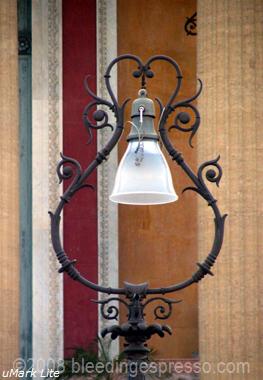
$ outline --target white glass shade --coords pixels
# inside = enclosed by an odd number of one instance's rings
[[[113,190],[109,200],[118,203],[140,205],[148,205],[168,203],[178,200],[178,198],[173,186],[170,170],[164,156],[161,151],[157,140],[144,140],[141,144],[138,152],[138,140],[129,142],[128,147],[119,165],[116,176]]]

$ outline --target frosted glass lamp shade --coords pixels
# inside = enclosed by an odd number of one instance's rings
[[[142,141],[138,151],[138,140],[129,142],[128,147],[119,165],[116,176],[113,190],[110,196],[110,200],[117,203],[139,205],[149,205],[169,203],[177,200],[178,198],[173,186],[170,170],[164,156],[161,151],[157,140],[151,140]]]

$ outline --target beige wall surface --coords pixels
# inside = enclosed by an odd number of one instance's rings
[[[164,286],[179,282],[187,278],[193,273],[197,259],[197,211],[196,196],[192,194],[181,195],[181,190],[189,184],[189,180],[170,158],[166,158],[172,171],[175,187],[180,200],[172,204],[157,206],[128,206],[120,205],[119,210],[119,262],[120,284],[125,280],[135,283],[146,281],[153,287]],[[184,28],[186,17],[191,17],[196,10],[196,2],[179,0],[118,0],[118,54],[131,53],[139,56],[144,60],[155,54],[164,54],[176,59],[182,70],[184,77],[182,89],[180,93],[180,99],[186,98],[194,94],[196,90],[196,36],[186,36]],[[184,302],[175,306],[173,316],[166,322],[173,328],[174,332],[172,336],[166,336],[163,340],[157,336],[150,340],[149,346],[157,350],[156,356],[163,358],[190,357],[198,348],[197,295],[197,288],[193,287],[173,296],[177,298],[182,298]],[[155,72],[155,78],[148,82],[149,96],[153,98],[158,95],[165,103],[176,85],[175,73],[166,63],[157,63],[151,67]],[[136,98],[140,83],[130,76],[135,64],[121,64],[118,69],[118,93],[120,101],[126,97]],[[192,167],[196,167],[196,149],[188,148],[188,134],[172,131],[170,137]],[[120,143],[119,158],[121,158],[127,145],[124,137]],[[147,321],[153,321],[153,312],[149,309],[147,315]],[[131,117],[126,113],[126,121]],[[156,113],[158,116],[158,109],[156,104]]]
[[[16,0],[0,1],[0,144],[1,166],[0,213],[0,259],[1,263],[0,270],[0,303],[1,307],[0,318],[0,372],[11,369],[15,359],[19,357],[19,143],[19,129],[18,122],[19,118],[18,101],[18,58],[17,35],[17,4]]]
[[[263,216],[263,129],[262,125],[263,115],[263,2],[259,0],[233,0],[229,1],[213,0],[198,0],[198,75],[204,80],[204,92],[198,103],[203,123],[198,136],[198,161],[202,162],[208,158],[214,158],[221,152],[221,162],[224,172],[220,188],[216,194],[223,211],[229,214],[226,224],[225,240],[222,252],[214,270],[215,278],[203,281],[199,289],[199,327],[201,360],[210,362],[214,367],[215,373],[203,374],[202,379],[263,380],[263,284],[262,280]],[[198,232],[200,257],[204,257],[210,247],[213,225],[207,223],[208,217],[200,202]],[[234,366],[230,364],[229,371],[220,374],[216,366],[221,362],[233,362]],[[243,374],[237,363],[249,362],[250,372]]]

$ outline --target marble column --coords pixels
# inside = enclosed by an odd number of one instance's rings
[[[3,370],[12,369],[14,360],[19,357],[19,245],[19,134],[18,85],[18,72],[17,19],[17,0],[0,1],[0,106],[0,144],[1,166],[0,215],[0,259],[1,263],[0,270],[0,303],[1,307],[0,320],[0,370],[1,376]]]
[[[225,240],[218,263],[214,269],[215,277],[204,280],[199,289],[199,323],[201,360],[207,362],[214,366],[212,372],[207,374],[203,373],[201,379],[234,379],[261,380],[263,376],[263,284],[262,280],[263,216],[263,129],[262,125],[263,115],[263,2],[259,0],[198,0],[198,76],[204,81],[204,90],[199,102],[202,124],[199,132],[198,149],[198,162],[216,157],[219,152],[224,173],[219,190],[214,189],[219,204],[223,211],[229,214],[226,224]],[[199,203],[199,256],[204,257],[210,248],[213,231],[213,219],[209,224],[209,215],[204,204]],[[224,365],[217,367],[220,362],[232,362],[224,370]],[[241,362],[247,363],[243,372]]]
[[[52,246],[50,236],[50,222],[48,211],[54,210],[59,199],[60,189],[56,171],[56,165],[59,160],[62,143],[62,26],[61,19],[62,15],[61,0],[32,0],[32,7],[32,150],[32,238],[33,256],[32,260],[33,312],[33,359],[40,371],[44,368],[53,368],[54,362],[58,361],[63,355],[63,278],[57,274],[58,264]]]

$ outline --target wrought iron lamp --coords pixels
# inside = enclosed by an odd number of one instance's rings
[[[212,275],[211,268],[214,264],[220,251],[223,240],[225,215],[221,215],[215,199],[206,185],[205,180],[219,185],[222,174],[219,158],[201,164],[196,175],[191,169],[169,139],[168,130],[173,128],[190,133],[189,143],[192,147],[191,141],[200,124],[199,112],[192,103],[199,95],[202,89],[202,83],[199,79],[200,87],[196,94],[190,98],[180,101],[176,101],[182,81],[182,75],[179,66],[172,58],[162,55],[153,56],[144,64],[138,56],[128,54],[119,56],[110,63],[105,74],[105,82],[111,101],[100,98],[91,91],[86,80],[85,85],[88,93],[93,99],[85,108],[83,114],[83,121],[89,132],[107,127],[113,130],[112,136],[104,148],[98,152],[95,158],[85,170],[82,169],[80,163],[74,159],[61,155],[62,159],[58,164],[57,173],[60,181],[72,179],[64,193],[54,213],[50,212],[52,242],[57,258],[61,265],[59,272],[65,272],[74,280],[98,292],[105,293],[112,296],[102,301],[97,301],[101,306],[101,312],[103,317],[109,320],[117,319],[119,311],[116,305],[111,305],[111,301],[119,301],[128,309],[128,321],[122,325],[115,324],[100,331],[103,338],[110,333],[112,340],[120,336],[125,337],[125,347],[124,351],[129,362],[140,361],[147,359],[148,353],[147,342],[155,333],[162,337],[167,333],[172,334],[169,326],[155,323],[148,325],[145,320],[145,312],[148,305],[155,300],[164,303],[154,308],[154,314],[157,319],[164,320],[170,316],[172,311],[172,305],[178,301],[164,297],[165,294],[176,292],[202,280],[207,274]],[[70,260],[63,249],[60,237],[60,216],[63,208],[79,190],[85,187],[92,187],[86,182],[90,175],[109,155],[120,139],[125,125],[124,118],[124,111],[129,99],[125,100],[123,104],[119,104],[113,92],[110,84],[111,72],[114,65],[123,60],[132,60],[138,68],[132,73],[134,77],[141,80],[141,87],[138,98],[133,102],[132,113],[131,131],[128,137],[129,144],[126,152],[119,166],[113,191],[109,199],[115,202],[133,204],[153,204],[168,203],[176,200],[177,196],[173,187],[170,171],[165,159],[160,150],[158,143],[160,139],[173,161],[177,163],[193,183],[193,187],[187,187],[183,191],[191,190],[199,194],[211,208],[214,214],[215,230],[213,245],[206,259],[198,265],[197,271],[184,281],[167,287],[149,288],[147,283],[135,284],[125,283],[122,288],[103,287],[88,280],[75,268],[76,260]],[[176,73],[176,86],[165,107],[160,100],[156,99],[160,109],[160,114],[158,126],[158,135],[154,128],[153,120],[155,116],[153,101],[147,97],[146,86],[146,81],[154,76],[151,66],[157,61],[164,61],[172,65]],[[105,106],[114,113],[116,120],[116,126],[110,125],[107,112],[102,109],[97,109],[90,119],[90,114],[96,106]],[[166,127],[168,116],[176,112],[174,123],[170,128]],[[189,113],[189,109],[195,117],[193,123]],[[183,107],[185,111],[178,111]]]

